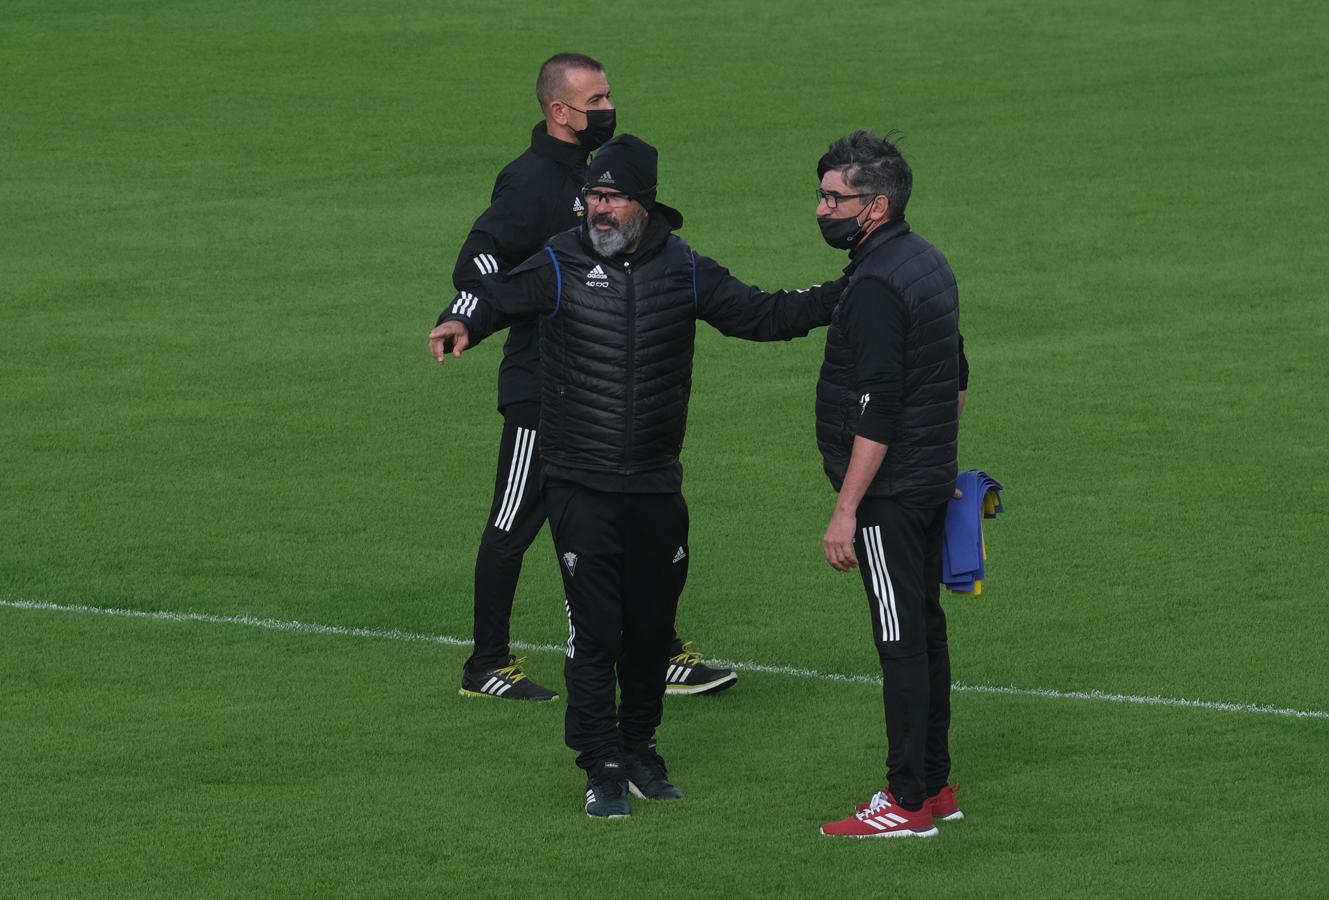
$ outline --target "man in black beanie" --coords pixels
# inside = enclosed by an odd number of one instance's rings
[[[654,148],[632,135],[623,135],[606,146],[589,171],[587,186],[599,196],[612,198],[615,193],[636,200],[635,207],[619,222],[614,216],[612,207],[592,214],[588,236],[596,252],[607,257],[617,256],[629,247],[635,247],[642,237],[650,212],[655,209],[657,154]]]
[[[507,325],[542,316],[540,450],[544,459],[543,495],[562,568],[570,623],[565,662],[567,697],[565,739],[587,776],[585,812],[594,817],[629,816],[628,792],[650,799],[681,798],[656,750],[655,732],[661,721],[674,617],[689,565],[688,524],[679,455],[684,439],[697,318],[727,335],[762,341],[800,337],[829,321],[843,284],[837,281],[799,292],[764,292],[737,279],[715,261],[699,255],[672,232],[683,224],[680,212],[657,201],[657,152],[638,137],[623,135],[605,144],[588,169],[584,196],[587,218],[583,225],[555,236],[546,247],[503,277],[488,280],[481,291],[461,293],[430,336],[431,352],[440,363]]]
[[[536,93],[544,118],[532,130],[530,147],[498,173],[488,209],[476,220],[459,253],[453,273],[453,285],[458,292],[478,293],[485,279],[509,270],[543,246],[553,235],[583,222],[586,210],[580,192],[585,183],[588,156],[607,141],[615,130],[616,112],[604,67],[599,61],[581,54],[559,53],[544,61],[536,81]],[[558,696],[528,676],[522,662],[511,653],[509,624],[524,556],[544,525],[546,514],[538,486],[543,462],[537,441],[540,416],[538,322],[518,323],[509,330],[498,372],[498,408],[503,417],[492,503],[477,550],[474,572],[474,648],[462,669],[460,695],[509,701],[548,701]],[[730,687],[738,677],[730,669],[715,669],[703,663],[699,654],[675,635],[670,645],[670,694],[710,694]]]

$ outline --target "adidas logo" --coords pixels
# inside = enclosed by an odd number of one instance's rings
[[[605,184],[615,184],[614,180],[610,171],[606,170],[598,179],[598,183]]]
[[[588,272],[585,284],[589,287],[601,288],[605,288],[609,287],[608,277],[600,264],[596,264],[593,269]]]
[[[579,196],[574,198],[573,213],[580,213],[584,214],[585,210],[585,206]]]
[[[672,561],[675,564],[686,558],[687,554],[682,546],[679,547]]]
[[[575,574],[575,569],[578,558],[577,554],[572,552],[568,552],[563,554],[562,558],[568,569],[570,575]]]

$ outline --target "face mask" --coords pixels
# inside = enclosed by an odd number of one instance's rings
[[[840,219],[828,218],[818,218],[818,224],[824,239],[828,245],[836,249],[849,250],[856,246],[861,239],[865,227],[859,223],[856,215]]]
[[[589,153],[597,149],[606,142],[614,135],[616,126],[616,109],[596,109],[594,110],[576,110],[584,113],[587,118],[587,125],[584,130],[574,131],[580,147]]]

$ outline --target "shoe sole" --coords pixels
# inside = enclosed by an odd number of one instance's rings
[[[626,814],[603,816],[592,814],[588,812],[586,816],[591,819],[606,819],[610,820],[623,819],[627,819],[631,817],[630,814]]]
[[[684,798],[681,793],[677,796],[651,797],[645,794],[629,779],[628,784],[629,791],[632,795],[641,799],[650,800],[659,800],[663,801],[672,800],[680,800]]]
[[[724,678],[698,685],[687,685],[667,684],[666,689],[666,695],[697,695],[711,693],[717,693],[730,687],[737,681],[737,674],[732,673]]]
[[[837,837],[847,837],[859,839],[868,838],[881,838],[914,837],[927,838],[939,835],[939,830],[934,826],[924,831],[901,830],[895,831],[885,831],[877,833],[856,835],[848,834],[829,834],[820,828],[818,832],[824,836]]]
[[[545,698],[496,696],[492,694],[460,688],[458,692],[459,696],[471,698],[485,698],[493,700],[540,703],[557,699],[559,695],[555,694]]]

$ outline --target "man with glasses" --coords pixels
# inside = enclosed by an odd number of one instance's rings
[[[628,791],[651,800],[680,798],[655,747],[655,730],[661,722],[668,664],[666,652],[689,565],[688,523],[679,458],[685,431],[697,318],[728,335],[762,341],[790,339],[828,322],[842,284],[838,282],[799,292],[763,292],[740,281],[713,260],[698,255],[672,231],[682,225],[681,213],[657,201],[657,154],[653,147],[628,134],[606,144],[589,168],[584,196],[589,219],[580,227],[562,233],[504,278],[486,282],[481,294],[461,293],[430,338],[431,350],[440,363],[503,327],[540,316],[542,379],[540,438],[544,464],[544,498],[564,580],[570,622],[564,667],[568,692],[564,739],[587,774],[586,813],[611,818],[629,815]]]
[[[825,470],[839,495],[822,543],[826,562],[841,572],[858,566],[869,603],[874,640],[882,669],[887,739],[886,784],[851,817],[821,826],[822,834],[860,837],[933,836],[937,820],[962,819],[949,778],[950,671],[945,616],[940,604],[941,550],[946,507],[956,487],[958,418],[968,374],[958,329],[958,294],[954,276],[942,252],[910,229],[903,216],[912,190],[912,173],[895,143],[860,130],[834,142],[819,162],[818,221],[826,242],[850,253],[849,281],[827,334],[825,357],[816,394],[817,436]]]
[[[483,280],[503,272],[530,256],[555,234],[580,224],[586,212],[579,193],[584,183],[588,155],[614,134],[616,113],[603,65],[589,56],[559,53],[542,64],[535,90],[545,118],[533,128],[530,148],[499,172],[488,208],[476,221],[459,254],[453,273],[454,288],[463,293],[480,294]],[[529,678],[509,647],[510,618],[523,557],[546,521],[538,486],[541,458],[537,440],[540,409],[538,323],[524,321],[510,328],[498,377],[498,407],[504,418],[493,500],[477,554],[474,578],[474,648],[463,669],[460,693],[465,696],[534,701],[550,700],[558,695]],[[706,693],[726,689],[737,679],[733,671],[705,666],[699,655],[675,636],[671,646],[671,693]]]

